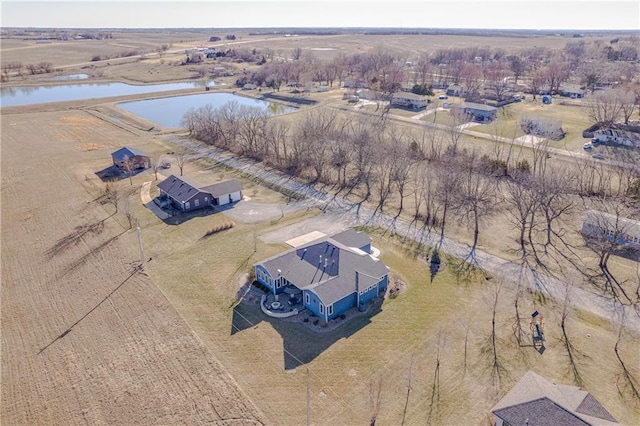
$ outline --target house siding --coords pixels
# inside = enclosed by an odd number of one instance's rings
[[[239,201],[242,199],[242,191],[237,191],[232,193],[223,195],[215,198],[215,205],[224,205]]]
[[[339,316],[348,310],[356,306],[357,300],[356,294],[355,292],[334,303],[333,304],[333,314],[328,317],[329,320],[333,319]]]
[[[284,292],[285,288],[292,284],[283,277],[277,278],[272,277],[266,269],[260,265],[255,265],[255,272],[256,280],[261,284],[269,288],[270,292],[276,294],[280,294]],[[281,279],[279,287],[278,285],[278,279]]]
[[[149,168],[150,162],[149,157],[143,156],[134,156],[129,159],[134,169],[145,169]],[[114,166],[115,164],[119,169],[124,169],[125,163],[124,161],[118,161],[112,156]]]
[[[178,209],[185,212],[190,211],[196,210],[208,207],[210,203],[211,198],[209,194],[204,193],[200,193],[196,195],[184,203],[178,201],[171,197],[165,192],[161,190],[161,194],[168,196],[171,200],[173,206]],[[198,200],[198,206],[195,205],[195,200]],[[186,207],[188,201],[190,207]]]
[[[372,286],[365,289],[361,289],[362,294],[360,294],[359,301],[360,299],[360,304],[364,304],[368,303],[375,298],[380,295],[384,295],[386,291],[388,283],[388,276],[384,276],[379,282]]]
[[[320,314],[320,304],[322,303],[319,298],[316,294],[307,290],[303,290],[303,305],[316,316],[324,318],[324,312]],[[306,300],[309,299],[309,302]],[[335,307],[334,312],[335,314]]]

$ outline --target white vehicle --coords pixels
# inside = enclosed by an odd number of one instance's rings
[[[592,143],[590,142],[588,142],[584,144],[583,147],[586,150],[590,150],[592,147]]]

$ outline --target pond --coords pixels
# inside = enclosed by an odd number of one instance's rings
[[[188,95],[120,103],[117,106],[150,121],[157,123],[162,126],[176,128],[181,127],[181,121],[188,110],[210,105],[215,108],[220,107],[231,101],[236,101],[242,106],[256,106],[269,111],[273,114],[280,114],[297,110],[294,108],[271,102],[228,93],[203,93],[205,94]]]
[[[0,107],[29,105],[41,103],[68,101],[101,98],[115,96],[141,94],[202,87],[215,85],[215,82],[196,81],[198,82],[185,82],[149,85],[131,85],[119,82],[101,83],[82,83],[45,86],[24,86],[8,87],[4,86],[0,88]]]

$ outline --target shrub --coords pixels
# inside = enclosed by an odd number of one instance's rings
[[[233,228],[236,224],[232,221],[228,221],[217,225],[208,230],[205,234],[204,237],[208,237],[215,234],[225,230]]]

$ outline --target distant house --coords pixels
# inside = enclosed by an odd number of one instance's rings
[[[318,86],[316,90],[318,91],[316,92],[328,92],[330,90],[330,86]]]
[[[293,288],[302,291],[303,306],[315,315],[328,321],[339,316],[348,310],[355,307],[362,309],[369,302],[379,296],[383,296],[387,290],[389,269],[385,264],[371,255],[371,239],[367,234],[350,229],[330,236],[325,236],[255,264],[255,273],[257,281],[268,288],[273,294],[279,294]]]
[[[424,108],[428,105],[430,101],[427,96],[419,95],[413,93],[407,92],[398,92],[393,94],[391,101],[391,105],[406,107],[414,109],[420,109]]]
[[[495,426],[524,425],[534,426],[551,425],[576,426],[607,426],[620,425],[610,413],[588,392],[574,386],[553,383],[538,374],[529,371],[521,379],[490,411],[495,415]]]
[[[586,90],[581,88],[579,85],[569,84],[562,84],[559,89],[561,96],[573,98],[583,98],[586,94]]]
[[[191,211],[211,206],[224,205],[241,200],[242,196],[242,188],[239,182],[235,180],[227,181],[203,187],[196,181],[186,177],[179,177],[171,175],[157,185],[160,192],[160,199],[166,199],[175,208],[184,212]]]
[[[458,97],[463,96],[466,92],[465,88],[461,85],[456,83],[452,83],[447,87],[446,94],[449,96],[454,96]]]
[[[257,85],[249,83],[247,83],[241,88],[244,90],[253,90],[257,89]]]
[[[487,105],[469,102],[464,103],[456,104],[451,104],[452,110],[462,110],[464,114],[470,116],[474,121],[481,122],[489,122],[497,118],[497,108]]]
[[[612,145],[621,145],[633,148],[640,149],[640,128],[637,126],[628,126],[620,124],[615,124],[607,128],[600,128],[593,131],[593,138],[596,143]]]
[[[150,158],[142,151],[138,149],[126,147],[123,147],[111,154],[114,165],[124,171],[130,171],[136,169],[145,169],[150,167]]]
[[[588,210],[583,217],[582,234],[588,237],[603,240],[615,241],[619,246],[640,250],[640,221],[630,219],[621,217],[604,212],[593,210]]]

